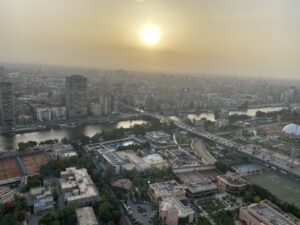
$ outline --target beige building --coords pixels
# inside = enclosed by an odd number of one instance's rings
[[[159,205],[159,204],[164,198],[172,196],[176,197],[180,200],[186,199],[185,192],[186,194],[185,189],[186,187],[187,186],[178,184],[179,183],[174,180],[169,181],[150,184],[148,194],[149,192],[149,196],[154,203]]]
[[[186,184],[186,193],[188,197],[193,198],[209,199],[210,198],[218,191],[218,188],[210,179],[206,178],[201,181],[190,183]]]
[[[300,222],[299,218],[297,218],[289,214],[284,213],[280,208],[269,201],[268,200],[264,200],[257,204],[252,204],[246,207],[242,207],[240,210],[239,217],[240,220],[248,225],[299,225],[300,223]]]
[[[12,189],[11,189],[8,187],[0,187],[0,203],[2,204],[13,201],[14,200],[14,196],[16,193],[16,191]]]
[[[92,204],[97,198],[99,194],[91,178],[88,174],[86,169],[85,168],[79,169],[74,168],[76,167],[71,167],[66,169],[66,171],[62,171],[61,173],[60,184],[60,188],[62,193],[64,197],[65,204],[69,204],[84,205]]]
[[[194,212],[189,206],[185,206],[178,198],[171,196],[163,199],[159,207],[159,215],[163,222],[163,224],[170,225],[177,225],[180,223],[185,223],[183,224],[192,223],[194,220]]]
[[[227,172],[226,175],[217,176],[217,184],[220,190],[225,191],[232,193],[238,193],[244,189],[246,187],[247,183],[238,173]]]

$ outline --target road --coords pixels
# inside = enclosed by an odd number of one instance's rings
[[[203,130],[199,130],[196,128],[185,124],[179,121],[176,121],[164,116],[160,115],[159,113],[155,113],[147,112],[138,108],[127,106],[136,111],[146,116],[152,117],[162,121],[168,121],[172,120],[177,127],[182,129],[197,136],[214,142],[220,145],[224,146],[228,148],[244,154],[261,163],[265,166],[270,167],[273,169],[279,170],[281,172],[289,175],[296,179],[300,180],[300,165],[295,165],[291,166],[291,162],[286,159],[275,156],[272,151],[266,150],[262,152],[258,152],[250,148],[243,145]]]
[[[204,145],[201,140],[195,140],[194,143],[194,148],[197,153],[200,157],[204,159],[204,161],[211,165],[215,164],[215,163],[217,160],[206,150]]]

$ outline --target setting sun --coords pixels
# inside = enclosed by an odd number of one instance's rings
[[[153,25],[150,25],[146,26],[141,30],[140,35],[142,42],[150,46],[154,46],[155,45],[159,42],[160,38],[160,32],[157,26]]]

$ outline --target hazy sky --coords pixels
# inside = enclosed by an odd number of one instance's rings
[[[69,65],[105,68],[119,68],[139,70],[156,70],[205,73],[232,74],[263,76],[292,76],[300,79],[300,0],[294,0],[0,0],[0,62],[35,63]],[[156,46],[152,47],[147,46],[140,40],[139,31],[148,24],[155,24],[161,30],[161,40]]]

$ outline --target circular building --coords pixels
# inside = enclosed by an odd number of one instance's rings
[[[300,136],[300,126],[296,124],[289,124],[285,126],[282,131],[286,134],[289,135]]]

